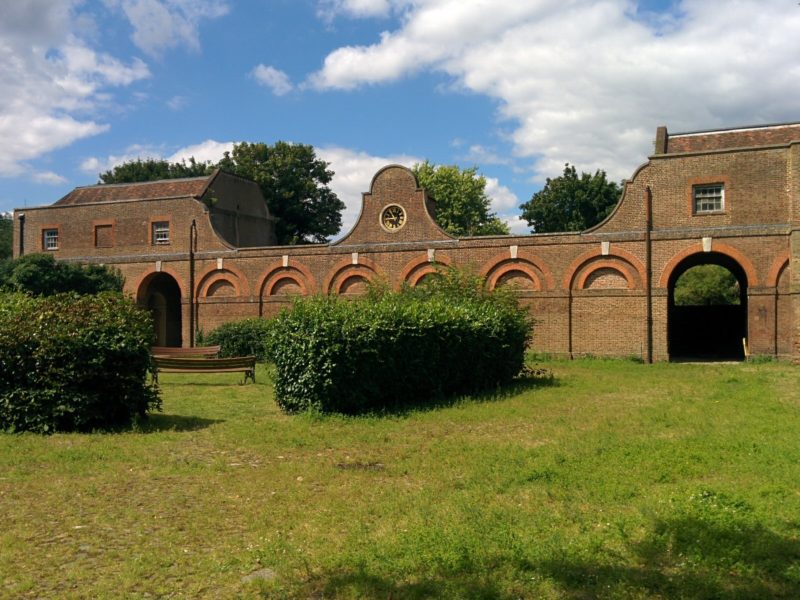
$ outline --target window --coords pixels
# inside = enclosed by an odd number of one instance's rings
[[[170,226],[169,221],[156,221],[152,223],[152,243],[156,245],[170,244]]]
[[[43,249],[49,251],[58,250],[59,246],[59,233],[58,229],[43,229]]]
[[[111,224],[95,225],[95,247],[100,248],[104,248],[113,247],[113,227]]]
[[[695,214],[720,212],[724,210],[724,184],[713,184],[711,185],[697,185],[693,187],[693,210]]]

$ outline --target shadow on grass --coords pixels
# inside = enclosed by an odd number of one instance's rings
[[[214,424],[224,422],[224,420],[218,419],[209,419],[200,417],[157,413],[150,413],[147,418],[139,419],[136,424],[135,430],[140,433],[156,433],[166,431],[186,432],[202,430]]]
[[[365,599],[410,599],[455,598],[466,600],[510,600],[520,595],[503,593],[490,573],[476,574],[472,573],[452,574],[440,579],[422,580],[409,583],[399,583],[388,578],[374,575],[364,571],[359,571],[323,574],[310,581],[305,591],[308,597],[319,598],[337,598],[341,597]]]
[[[637,597],[643,594],[648,596],[701,599],[800,598],[800,541],[792,537],[781,536],[757,523],[748,523],[732,519],[725,522],[715,522],[704,517],[683,515],[678,517],[655,521],[653,532],[642,542],[631,546],[636,566],[605,564],[584,558],[565,556],[534,565],[535,570],[557,582],[568,598],[617,596],[621,593]]]
[[[549,371],[546,375],[538,374],[529,374],[518,377],[506,384],[493,389],[480,391],[470,395],[456,395],[431,398],[417,402],[409,402],[397,407],[387,407],[377,411],[366,411],[362,413],[355,413],[355,416],[406,416],[412,413],[432,411],[468,403],[487,403],[507,399],[538,388],[553,387],[560,385]]]
[[[551,552],[548,558],[541,559],[542,546],[533,540],[535,547],[506,549],[487,564],[485,555],[465,561],[460,568],[447,568],[431,573],[428,565],[419,565],[420,572],[407,572],[394,576],[370,572],[362,567],[345,564],[329,569],[307,580],[301,588],[301,597],[340,598],[382,598],[405,599],[438,598],[497,599],[548,596],[576,599],[603,598],[671,598],[737,600],[764,598],[800,599],[800,541],[793,534],[781,535],[758,522],[750,507],[714,494],[701,495],[699,500],[691,499],[689,508],[652,522],[643,540],[628,543],[626,550],[609,552],[590,540],[586,543],[577,542]],[[449,552],[447,548],[434,546],[432,557]]]

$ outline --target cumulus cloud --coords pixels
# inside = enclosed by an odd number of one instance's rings
[[[193,51],[200,50],[199,29],[202,20],[218,18],[228,13],[229,9],[227,2],[219,0],[104,0],[107,6],[121,10],[133,28],[131,39],[137,47],[149,55],[158,56],[165,50],[183,45]]]
[[[519,198],[509,188],[500,184],[498,178],[486,177],[486,185],[485,190],[487,195],[491,201],[491,207],[492,211],[501,214],[515,210],[519,204]]]
[[[198,162],[210,162],[215,163],[222,159],[225,152],[231,152],[233,149],[234,142],[220,142],[210,139],[199,143],[181,148],[168,157],[167,160],[171,162],[179,162],[183,160],[189,160],[192,156]]]
[[[380,17],[384,17],[390,14],[392,7],[392,3],[388,0],[321,0],[318,4],[317,15],[323,19],[330,22],[338,15],[344,15],[357,18]]]
[[[54,172],[50,171],[40,172],[34,173],[33,178],[37,182],[46,184],[51,185],[59,185],[67,182],[66,178]]]
[[[422,162],[420,158],[407,155],[395,155],[383,156],[371,155],[367,153],[337,146],[329,146],[316,149],[317,156],[330,163],[330,167],[335,173],[330,187],[346,205],[342,215],[343,226],[338,237],[343,237],[354,225],[361,211],[362,193],[369,191],[369,186],[375,173],[383,167],[389,164],[398,164],[410,167],[415,163]]]
[[[168,108],[174,111],[178,111],[184,108],[187,104],[187,98],[184,96],[177,95],[170,98],[166,103]]]
[[[502,218],[503,222],[508,226],[510,234],[515,235],[522,235],[529,234],[531,231],[530,227],[527,222],[519,216],[510,216],[512,217]]]
[[[80,169],[87,173],[96,175],[103,172],[110,170],[117,166],[127,162],[138,160],[159,159],[163,158],[163,149],[144,145],[135,144],[127,147],[121,154],[110,155],[104,158],[94,157],[89,157],[83,160],[80,165]]]
[[[290,79],[286,73],[271,66],[260,64],[253,69],[251,73],[254,79],[261,85],[270,89],[277,96],[285,95],[293,90],[293,86]]]
[[[126,63],[107,54],[93,50],[73,32],[86,28],[86,15],[77,13],[81,3],[61,0],[33,0],[29,2],[5,2],[0,7],[0,137],[3,141],[0,151],[0,176],[16,176],[31,172],[27,161],[86,137],[107,131],[108,125],[88,116],[99,106],[109,102],[111,88],[126,86],[150,76],[148,68],[140,59]]]
[[[123,152],[103,157],[88,157],[81,162],[80,169],[85,172],[95,175],[112,169],[117,166],[127,162],[139,160],[166,160],[170,162],[180,162],[194,157],[197,162],[211,162],[215,163],[222,159],[224,152],[232,150],[234,142],[221,142],[209,139],[199,143],[186,146],[171,152],[163,147],[136,144],[128,146]]]
[[[567,161],[584,170],[605,169],[612,179],[626,178],[651,150],[656,125],[666,124],[674,131],[796,119],[796,99],[800,94],[800,70],[795,61],[800,52],[800,11],[795,4],[771,0],[740,0],[719,11],[719,5],[698,0],[682,0],[671,13],[642,13],[631,0],[524,0],[487,4],[486,0],[421,0],[407,5],[397,30],[384,32],[373,45],[341,47],[328,54],[321,69],[309,77],[309,84],[321,90],[346,90],[369,84],[389,83],[424,70],[443,72],[465,90],[497,99],[499,115],[511,124],[514,155],[529,160],[535,181],[559,174]],[[338,14],[359,16],[341,6]]]

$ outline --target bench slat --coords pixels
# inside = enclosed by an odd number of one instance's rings
[[[150,349],[153,356],[168,357],[180,357],[201,356],[216,357],[220,352],[220,345],[214,346],[185,348],[179,347],[165,347],[155,346]]]
[[[153,356],[154,380],[157,381],[158,372],[187,373],[202,373],[243,372],[245,376],[245,384],[248,378],[255,382],[255,364],[256,360],[254,356],[223,358],[198,358]]]

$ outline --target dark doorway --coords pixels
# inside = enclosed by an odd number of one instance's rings
[[[143,282],[138,296],[140,305],[147,307],[151,311],[156,339],[154,345],[178,347],[182,346],[181,297],[180,288],[173,277],[165,273],[156,273]]]
[[[747,278],[743,269],[736,261],[724,254],[711,252],[692,255],[680,263],[670,275],[668,307],[668,340],[670,360],[740,360],[744,358],[743,339],[747,337]]]

